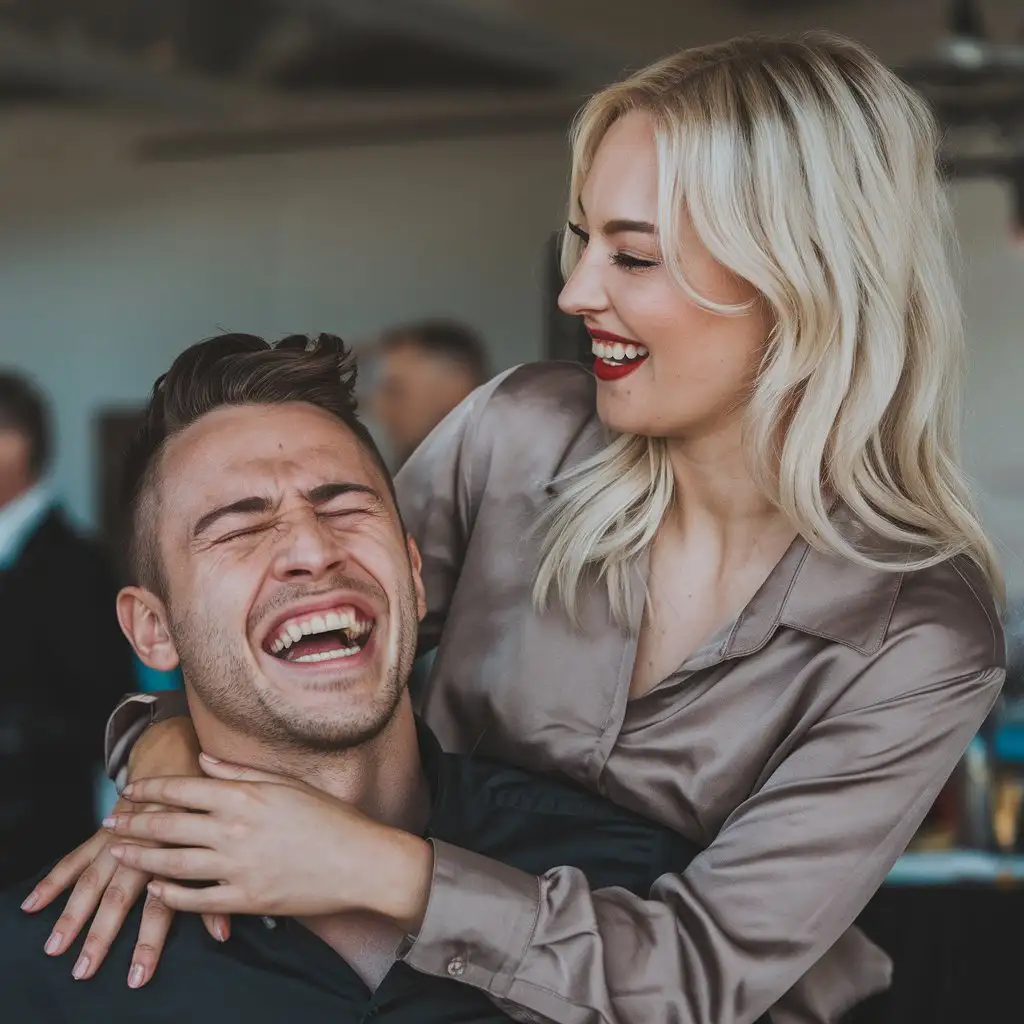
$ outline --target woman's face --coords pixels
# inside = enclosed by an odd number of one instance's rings
[[[735,420],[744,402],[764,348],[767,330],[761,302],[739,317],[713,314],[694,304],[662,265],[657,228],[657,162],[653,127],[646,114],[634,111],[617,121],[604,136],[581,194],[582,223],[569,225],[587,246],[561,294],[558,305],[566,312],[583,317],[594,342],[598,413],[603,422],[617,432],[692,440],[716,433]],[[680,260],[687,279],[699,294],[718,303],[739,304],[755,297],[755,289],[716,262],[684,219]]]

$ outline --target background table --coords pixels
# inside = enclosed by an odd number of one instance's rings
[[[922,854],[904,860],[862,914],[857,924],[894,959],[893,988],[856,1008],[842,1024],[997,1024],[1024,1021],[1024,883],[1024,858],[989,858],[987,871],[979,858],[958,872],[948,856],[934,855],[934,881],[929,881],[925,859],[932,855]]]

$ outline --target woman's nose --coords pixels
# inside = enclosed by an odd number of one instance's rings
[[[588,248],[583,254],[565,283],[558,299],[559,308],[564,312],[571,315],[583,316],[601,311],[607,307],[607,296],[605,291],[600,267],[596,266]]]

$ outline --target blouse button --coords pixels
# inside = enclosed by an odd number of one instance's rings
[[[465,966],[465,961],[460,957],[454,957],[447,963],[447,973],[452,977],[460,977],[464,974]]]

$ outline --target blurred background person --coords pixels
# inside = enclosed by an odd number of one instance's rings
[[[374,347],[379,359],[369,409],[384,431],[384,438],[396,470],[406,460],[436,425],[472,391],[490,378],[489,362],[484,342],[472,328],[453,320],[431,319],[407,324],[384,332]]]
[[[369,395],[369,411],[381,429],[383,446],[388,453],[393,471],[397,471],[436,425],[478,386],[491,377],[487,349],[480,335],[467,325],[455,320],[434,318],[416,321],[387,329],[365,354],[375,356],[373,382]],[[419,707],[433,664],[435,654],[432,650],[417,660],[410,676],[409,686],[415,706]]]
[[[109,702],[135,687],[129,649],[118,628],[114,607],[118,581],[98,547],[74,531],[57,504],[46,478],[51,452],[50,416],[43,398],[33,385],[17,374],[0,372],[0,647],[4,651],[0,663],[0,886],[18,880],[40,862],[51,861],[88,836],[96,826],[94,789],[102,753],[102,727]]]

